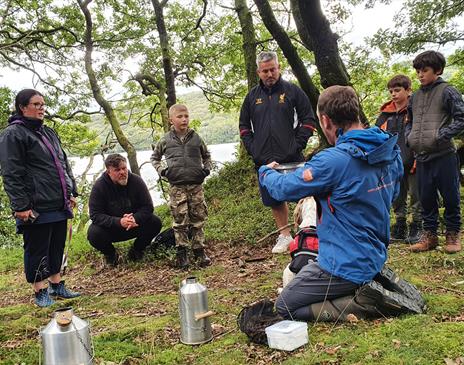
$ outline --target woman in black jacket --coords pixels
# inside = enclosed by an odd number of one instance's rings
[[[17,224],[17,232],[23,234],[25,275],[28,282],[32,284],[35,294],[35,303],[42,308],[54,304],[53,298],[72,298],[81,295],[66,288],[60,274],[67,230],[67,219],[74,217],[72,212],[77,194],[75,181],[65,153],[62,148],[59,138],[53,130],[43,124],[46,105],[42,94],[32,89],[26,89],[19,92],[15,99],[15,113],[8,120],[8,125],[0,136],[0,162],[4,185]]]

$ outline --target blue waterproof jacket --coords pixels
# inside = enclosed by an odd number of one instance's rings
[[[319,238],[319,252],[318,261],[321,268],[334,275],[358,284],[370,281],[382,269],[387,257],[387,249],[390,233],[390,210],[391,204],[398,194],[403,171],[403,166],[396,137],[376,127],[364,130],[352,130],[338,136],[335,147],[322,150],[301,168],[290,174],[282,174],[265,166],[259,168],[260,182],[269,192],[273,198],[282,201],[296,201],[304,197],[313,196],[318,203],[318,222],[317,231]]]

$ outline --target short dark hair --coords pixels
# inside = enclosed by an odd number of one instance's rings
[[[107,156],[104,162],[105,163],[105,167],[107,168],[111,167],[118,168],[122,161],[123,162],[127,162],[126,158],[123,156],[119,154],[111,154]]]
[[[441,75],[446,65],[446,60],[443,54],[439,52],[433,51],[425,51],[416,56],[413,62],[413,66],[417,71],[426,67],[431,67],[437,75]]]
[[[388,89],[396,87],[402,87],[406,90],[410,89],[412,84],[411,80],[408,76],[401,74],[400,74],[393,77],[388,81],[387,86]]]
[[[19,92],[18,93],[15,98],[15,113],[20,115],[24,115],[20,107],[24,107],[28,105],[30,101],[31,98],[36,95],[43,96],[40,92],[34,89],[24,89]]]
[[[346,86],[334,85],[323,90],[319,97],[317,107],[320,115],[324,114],[328,116],[337,127],[345,127],[359,121],[359,113],[360,109],[358,96],[352,87]]]

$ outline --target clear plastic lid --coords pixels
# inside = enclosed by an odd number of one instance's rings
[[[266,327],[265,332],[268,333],[282,333],[286,334],[294,332],[294,331],[307,330],[307,323],[305,322],[293,321],[288,320],[284,320],[276,323],[268,327]]]

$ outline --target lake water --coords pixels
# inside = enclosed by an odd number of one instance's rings
[[[137,151],[137,158],[138,162],[141,167],[141,175],[149,189],[155,206],[164,203],[165,201],[159,188],[158,181],[159,177],[155,170],[150,163],[151,150]],[[220,169],[222,164],[226,162],[236,161],[236,152],[238,143],[228,143],[226,144],[210,145],[208,148],[211,154],[213,162],[215,162],[218,168]],[[80,178],[89,163],[89,158],[70,157],[69,159],[73,167],[73,173],[76,178]],[[102,155],[94,156],[93,164],[86,176],[87,181],[92,181],[95,175],[99,175],[103,172],[104,166]],[[127,157],[127,153],[120,153],[123,155]]]

